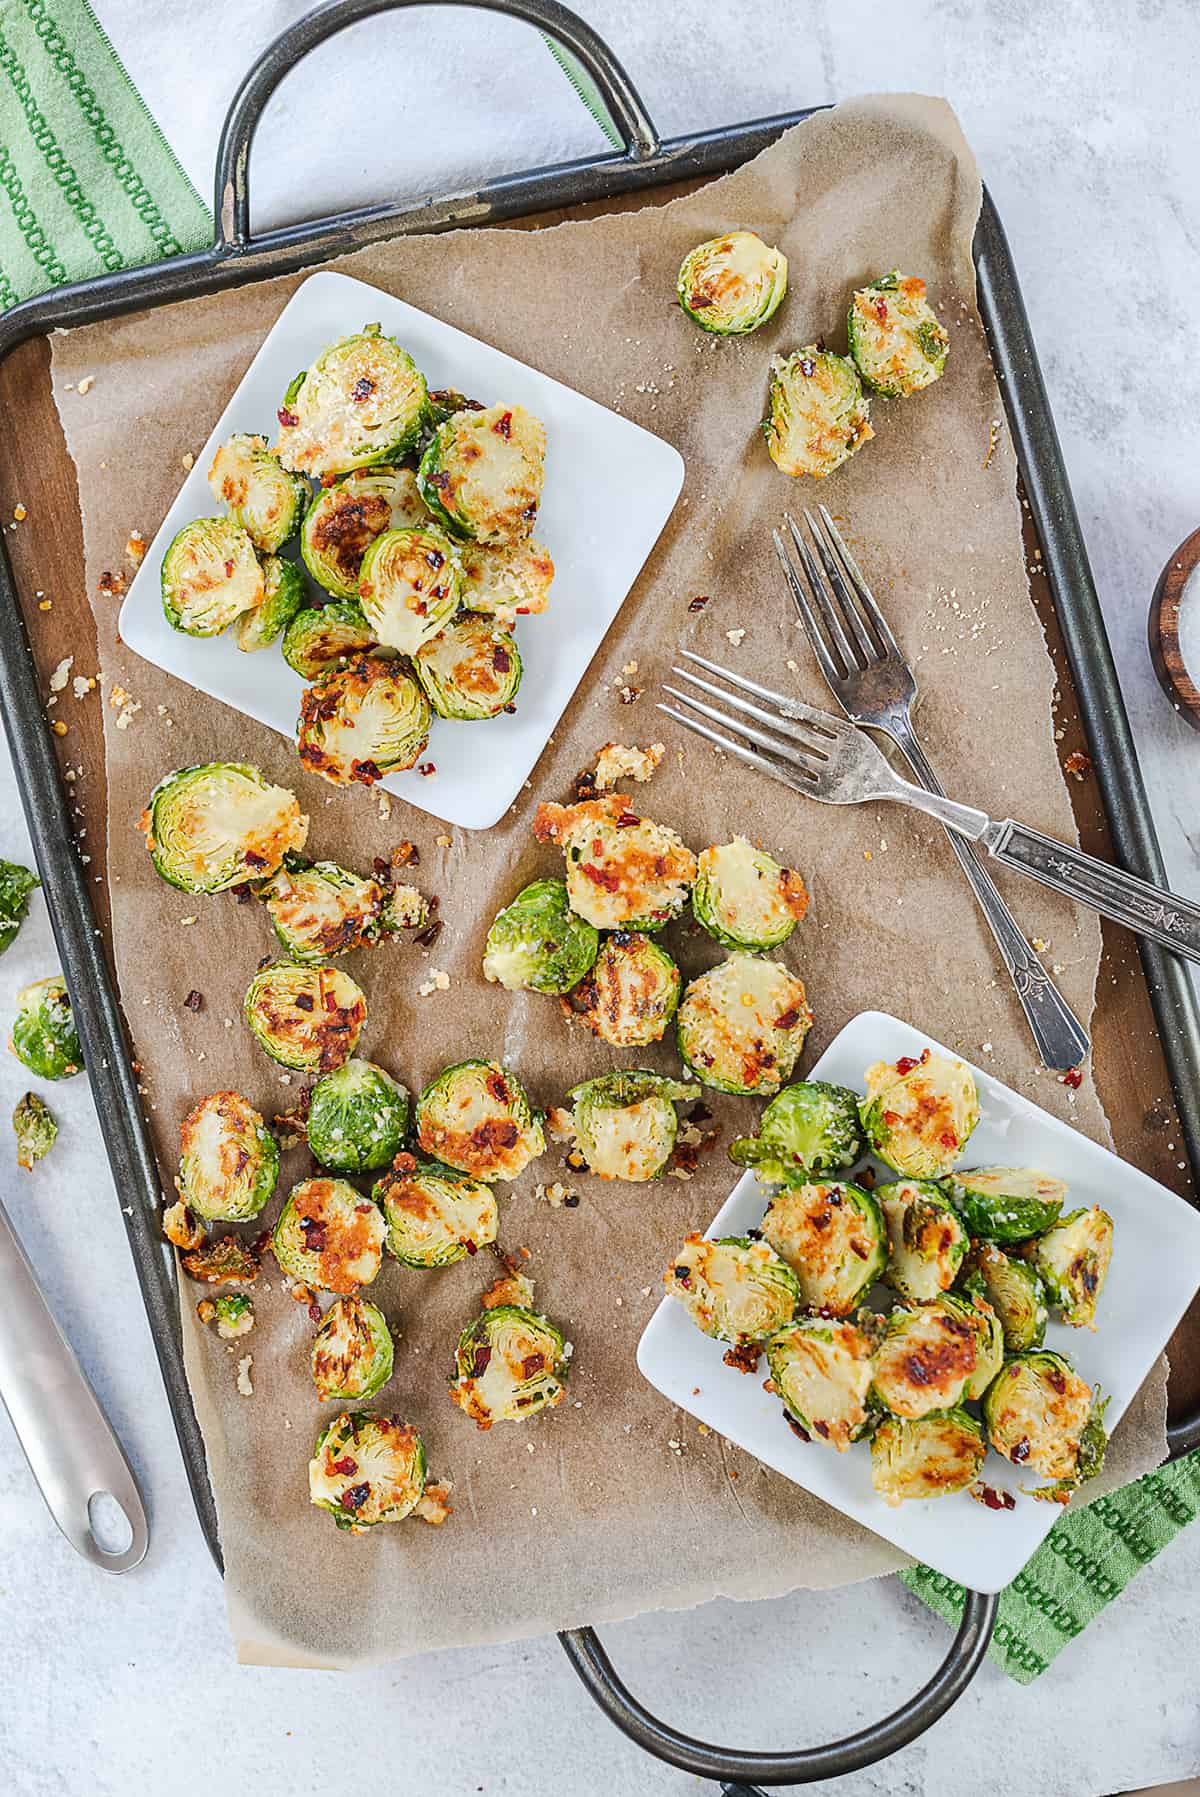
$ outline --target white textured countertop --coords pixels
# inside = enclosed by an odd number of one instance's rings
[[[1162,562],[1200,519],[1200,386],[1189,314],[1200,277],[1195,168],[1200,17],[1188,2],[921,0],[883,9],[870,0],[731,0],[698,13],[624,0],[583,0],[583,9],[622,57],[665,135],[875,89],[943,92],[956,105],[1011,238],[1173,882],[1200,896],[1200,738],[1175,718],[1154,681],[1144,643],[1148,599]],[[151,1507],[153,1546],[141,1571],[115,1580],[88,1569],[56,1533],[0,1416],[0,1766],[19,1797],[199,1792],[342,1787],[373,1763],[399,1789],[589,1797],[698,1790],[697,1782],[646,1759],[590,1708],[554,1640],[449,1654],[353,1676],[240,1669],[231,1661],[220,1589],[194,1519],[89,1096],[78,1080],[55,1093],[62,1138],[39,1177],[0,1173],[24,1243],[138,1470]],[[497,170],[592,150],[598,135],[529,31],[478,15],[425,13],[390,24],[396,77],[384,107],[363,108],[364,46],[347,39],[291,81],[255,147],[257,217],[265,220]],[[839,1790],[1019,1797],[1091,1797],[1200,1771],[1194,1652],[1200,1530],[1192,1530],[1139,1579],[1034,1687],[1019,1690],[988,1665],[950,1716],[891,1763],[841,1783]],[[945,1629],[893,1581],[859,1589],[642,1619],[605,1632],[618,1665],[646,1701],[707,1736],[760,1747],[803,1745],[851,1729],[914,1691],[946,1647]],[[226,100],[256,48],[302,9],[279,0],[250,10],[223,0],[184,10],[168,0],[107,0],[98,13],[202,192]],[[33,918],[0,966],[0,1014],[9,1015],[17,987],[55,964],[43,905],[35,899]],[[314,157],[320,173],[301,182],[291,134],[308,108],[307,145],[336,128],[339,109],[355,117],[355,150]],[[0,855],[29,854],[7,760],[0,767]],[[16,1063],[0,1057],[0,1129],[26,1083]],[[418,55],[434,63],[409,109],[399,89]],[[451,130],[436,113],[454,95]]]

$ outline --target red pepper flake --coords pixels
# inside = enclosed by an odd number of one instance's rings
[[[1083,1075],[1082,1067],[1078,1066],[1065,1071],[1060,1077],[1060,1082],[1069,1089],[1076,1090],[1082,1085]]]
[[[478,1253],[478,1246],[473,1240],[467,1240],[464,1244],[468,1256],[472,1256]]]
[[[1030,1444],[1027,1438],[1022,1438],[1013,1447],[1008,1457],[1014,1464],[1021,1464],[1028,1460],[1030,1453]]]
[[[873,308],[878,321],[882,324],[887,324],[889,316],[887,302],[883,295],[878,295],[873,303]]]
[[[427,761],[417,764],[416,772],[420,775],[426,777],[430,776],[436,773],[436,764],[431,761]]]
[[[356,381],[351,391],[350,398],[356,403],[361,403],[367,400],[376,391],[376,382],[365,376],[361,376]]]
[[[243,856],[243,861],[247,867],[256,867],[265,868],[268,864],[267,860],[262,856],[252,851],[246,851]]]
[[[433,947],[444,926],[443,920],[435,919],[414,936],[414,941],[419,945],[425,948]]]
[[[391,866],[396,869],[405,866],[415,867],[420,865],[420,855],[416,844],[409,840],[404,840],[392,851],[391,860]]]
[[[615,870],[598,868],[590,862],[581,864],[580,870],[587,879],[598,886],[611,893],[615,893],[620,887],[620,876]]]
[[[301,992],[296,995],[295,1002],[296,1008],[306,1012],[311,1012],[314,1008],[314,1000],[311,994],[305,992]]]
[[[1000,1511],[1012,1511],[1016,1506],[1015,1496],[1010,1492],[993,1487],[980,1481],[969,1489],[971,1497],[991,1510]]]
[[[696,595],[690,600],[687,608],[689,612],[698,612],[704,609],[710,601],[710,596],[706,595]]]
[[[299,425],[299,417],[286,406],[281,406],[277,412],[278,421],[283,427],[293,428]]]
[[[342,1456],[337,1460],[330,1463],[329,1471],[340,1476],[349,1477],[357,1471],[357,1461],[347,1454]]]
[[[510,657],[503,645],[495,644],[493,650],[493,667],[499,673],[507,673],[511,665]]]
[[[792,1029],[798,1022],[800,1018],[800,1011],[798,1007],[793,1006],[782,1012],[775,1020],[776,1027],[782,1030]]]
[[[486,1371],[492,1356],[492,1348],[486,1344],[481,1344],[476,1348],[472,1366],[472,1377],[478,1379]]]
[[[752,1374],[757,1370],[762,1351],[758,1345],[753,1343],[738,1343],[723,1354],[723,1363],[742,1374]]]
[[[236,903],[243,905],[252,902],[253,894],[248,884],[243,883],[233,888],[233,895]]]
[[[626,686],[621,689],[619,696],[619,702],[624,705],[629,705],[635,702],[641,695],[644,689],[640,687],[632,687]]]
[[[639,815],[625,809],[615,820],[616,827],[622,829],[637,826],[641,820]]]
[[[957,1135],[951,1131],[944,1131],[939,1136],[939,1144],[949,1151],[953,1151],[957,1149],[959,1145]]]
[[[511,431],[512,415],[511,411],[506,411],[492,426],[493,431],[506,440],[511,437]]]
[[[521,1369],[523,1378],[529,1379],[545,1368],[545,1355],[539,1351],[528,1356],[523,1360]]]
[[[813,377],[815,370],[815,362],[813,358],[804,355],[799,362],[799,368],[801,373],[807,378]]]
[[[203,1007],[204,1002],[202,994],[198,991],[193,989],[186,996],[183,1002],[186,1008],[193,1012],[199,1012]]]
[[[1093,766],[1090,756],[1081,751],[1074,751],[1067,756],[1063,763],[1064,771],[1081,782]]]
[[[920,1057],[902,1056],[895,1064],[895,1071],[903,1077],[929,1059],[927,1050]]]
[[[797,1437],[807,1444],[811,1442],[811,1436],[797,1420],[785,1409],[782,1413],[785,1421]]]
[[[368,1482],[363,1482],[348,1489],[342,1493],[340,1501],[342,1507],[352,1511],[357,1511],[366,1501],[369,1495],[370,1487]]]

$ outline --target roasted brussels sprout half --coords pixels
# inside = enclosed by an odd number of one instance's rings
[[[424,1153],[469,1176],[486,1181],[514,1180],[528,1163],[543,1152],[545,1145],[541,1114],[534,1110],[520,1081],[497,1062],[475,1059],[452,1065],[425,1087],[417,1102],[415,1120],[417,1141]]]
[[[218,1336],[225,1341],[241,1339],[253,1331],[256,1319],[252,1299],[243,1293],[226,1293],[212,1299],[203,1299],[196,1305],[197,1315],[202,1323],[214,1325]]]
[[[962,1287],[968,1294],[985,1298],[1000,1322],[1005,1350],[1014,1355],[1042,1346],[1048,1314],[1045,1286],[1036,1268],[1022,1259],[1011,1257],[994,1244],[984,1241],[975,1244],[966,1260]]]
[[[967,1232],[942,1188],[929,1180],[902,1180],[876,1187],[875,1196],[886,1220],[890,1250],[883,1278],[900,1296],[918,1302],[934,1299],[954,1285],[970,1243]]]
[[[849,352],[864,382],[883,397],[906,397],[931,384],[942,375],[950,339],[927,300],[925,281],[893,271],[853,294],[848,313]]]
[[[273,554],[294,535],[309,497],[309,488],[303,477],[284,469],[262,436],[238,432],[218,448],[208,474],[208,483],[216,499],[228,507],[232,521],[248,534],[255,547],[264,554]]]
[[[572,1102],[577,1148],[597,1178],[639,1183],[660,1177],[670,1160],[677,1133],[677,1103],[699,1096],[700,1086],[682,1084],[658,1074],[638,1069],[624,1069],[599,1076],[572,1088],[568,1095]]]
[[[894,1507],[906,1501],[936,1498],[965,1490],[975,1482],[981,1471],[987,1451],[982,1428],[969,1413],[957,1406],[912,1419],[887,1414],[871,1436],[871,1482],[887,1504]]]
[[[437,428],[422,456],[417,478],[421,493],[431,512],[458,536],[484,543],[509,543],[531,534],[543,487],[546,434],[544,424],[522,407],[499,404],[482,410],[467,410],[454,414]]]
[[[261,1248],[257,1242],[249,1241],[230,1233],[219,1238],[205,1239],[191,1251],[181,1252],[181,1264],[189,1276],[197,1282],[215,1286],[231,1284],[251,1284],[256,1281],[261,1265]],[[187,1207],[180,1203],[163,1214],[164,1235],[168,1233],[168,1217],[181,1210],[188,1216]],[[181,1231],[176,1230],[168,1239],[175,1239]]]
[[[427,746],[431,719],[430,705],[416,679],[401,664],[364,656],[325,677],[303,693],[298,728],[298,753],[304,766],[335,784],[373,784],[386,774],[411,768]]]
[[[865,1073],[866,1096],[862,1106],[863,1126],[873,1151],[899,1174],[912,1178],[940,1179],[950,1172],[979,1120],[980,1109],[974,1077],[962,1063],[925,1049],[919,1057],[906,1056],[894,1063],[875,1063]]]
[[[170,884],[190,893],[215,893],[245,882],[271,876],[281,865],[287,852],[303,849],[309,825],[293,793],[267,781],[259,770],[247,764],[219,762],[185,768],[167,775],[153,790],[141,824],[157,873]]]
[[[378,1206],[341,1178],[312,1177],[295,1184],[278,1218],[272,1234],[271,1247],[281,1268],[289,1278],[315,1289],[348,1296],[372,1282],[380,1271],[386,1226]]]
[[[40,885],[39,878],[23,865],[0,858],[0,954],[4,953],[15,939],[28,910],[29,896],[33,889]]]
[[[763,1343],[791,1323],[803,1300],[794,1272],[766,1241],[734,1236],[711,1240],[691,1233],[663,1275],[666,1289],[683,1303],[694,1323],[704,1334],[739,1345]]]
[[[305,605],[306,595],[303,577],[295,565],[272,555],[263,561],[264,597],[255,609],[242,615],[237,624],[236,641],[240,651],[250,653],[263,649],[274,643]]]
[[[424,1270],[448,1266],[496,1241],[499,1211],[490,1186],[436,1162],[420,1162],[410,1155],[398,1155],[392,1168],[373,1187],[373,1198],[382,1208],[387,1224],[387,1250],[403,1265]]]
[[[808,909],[808,894],[801,876],[792,869],[784,868],[741,836],[726,844],[705,849],[697,859],[697,873],[692,895],[693,915],[708,933],[728,949],[756,952],[776,947],[785,942]]]
[[[78,1074],[83,1068],[82,1050],[74,1025],[69,997],[62,976],[57,974],[26,985],[16,996],[17,1009],[8,1043],[10,1049],[29,1071],[44,1079],[61,1080]]]
[[[560,1330],[543,1315],[515,1305],[497,1305],[484,1311],[460,1336],[456,1359],[457,1378],[449,1389],[451,1398],[483,1431],[500,1421],[522,1421],[536,1412],[560,1404],[565,1394],[563,1380],[569,1355]]]
[[[359,1532],[379,1524],[401,1520],[415,1511],[424,1494],[427,1474],[425,1450],[415,1429],[395,1418],[363,1411],[341,1413],[319,1434],[309,1466],[310,1499],[313,1504],[331,1513],[339,1529]]]
[[[772,358],[767,417],[762,426],[771,460],[788,476],[822,478],[832,473],[874,434],[869,422],[869,407],[857,372],[851,360],[811,345],[787,357]]]
[[[1102,1418],[1107,1402],[1076,1374],[1065,1357],[1044,1349],[1024,1353],[1010,1359],[988,1389],[983,1401],[983,1417],[991,1446],[1008,1461],[1054,1482],[1047,1495],[1065,1497],[1101,1469],[1107,1440]]]
[[[308,1145],[316,1159],[325,1167],[337,1172],[353,1174],[377,1170],[389,1165],[403,1144],[409,1117],[409,1097],[407,1089],[382,1068],[366,1060],[352,1057],[340,1067],[324,1075],[312,1089],[306,1124]]]
[[[306,864],[300,857],[288,855],[282,868],[259,889],[278,939],[291,958],[303,964],[328,960],[374,943],[381,931],[385,892],[377,880],[357,876],[331,861]]]
[[[605,939],[588,974],[560,999],[566,1016],[582,1021],[599,1039],[620,1047],[646,1046],[661,1039],[676,1011],[682,982],[680,971],[667,952],[641,932],[617,931]]]
[[[336,667],[367,653],[388,658],[393,651],[384,649],[367,623],[360,605],[356,600],[321,606],[307,607],[297,613],[285,632],[281,651],[289,666],[306,681],[312,681]]]
[[[892,1312],[876,1356],[874,1387],[879,1400],[891,1413],[912,1419],[959,1404],[980,1362],[980,1330],[968,1304],[945,1297],[922,1304],[900,1306]]]
[[[563,993],[585,975],[595,960],[600,940],[596,928],[570,910],[564,881],[544,878],[530,883],[497,915],[488,932],[483,963],[484,978],[509,990],[527,989],[552,994]]]
[[[704,330],[717,335],[737,335],[750,333],[773,317],[787,290],[787,259],[780,250],[770,247],[753,231],[739,230],[697,245],[685,258],[678,273],[677,292],[683,312]]]
[[[486,720],[512,710],[522,677],[522,662],[515,637],[492,618],[480,613],[460,611],[431,639],[423,643],[414,656],[414,670],[437,716],[459,721]]]
[[[1094,1206],[1075,1210],[1059,1220],[1024,1251],[1044,1281],[1051,1302],[1060,1312],[1063,1323],[1069,1326],[1095,1329],[1095,1311],[1112,1256],[1114,1228],[1112,1218],[1101,1208]]]
[[[887,1259],[887,1233],[880,1209],[871,1193],[851,1183],[839,1181],[787,1186],[774,1193],[762,1222],[762,1234],[774,1250],[787,1262],[796,1279],[804,1306],[832,1316],[847,1316],[883,1272]]]
[[[599,929],[655,931],[683,911],[695,876],[696,860],[673,830],[639,815],[626,795],[614,793],[568,806],[550,802],[539,804],[533,821],[536,840],[555,843],[564,851],[568,895],[572,909]]]
[[[279,1166],[279,1149],[258,1111],[235,1091],[223,1091],[208,1095],[186,1117],[181,1128],[181,1155],[177,1185],[181,1197],[192,1212],[207,1221],[243,1221],[257,1216],[274,1192]]]
[[[47,1155],[53,1146],[58,1134],[58,1124],[48,1106],[34,1093],[28,1092],[18,1102],[14,1109],[12,1121],[17,1143],[17,1162],[22,1169],[32,1171],[35,1164]]]
[[[767,1095],[776,1093],[792,1073],[812,1021],[803,983],[778,963],[742,953],[730,956],[725,962],[692,980],[685,990],[676,1018],[678,1048],[686,1065],[707,1085],[730,1094]]]
[[[325,348],[310,367],[292,380],[278,413],[280,427],[277,454],[284,468],[319,478],[398,459],[419,440],[427,414],[427,390],[424,378],[399,344],[373,323]]]
[[[839,1171],[859,1160],[865,1148],[856,1093],[824,1081],[803,1081],[784,1087],[768,1104],[760,1116],[758,1136],[737,1138],[730,1144],[729,1155],[735,1165],[754,1167],[760,1181],[766,1184],[804,1184],[813,1175]]]
[[[245,996],[245,1016],[252,1032],[269,1057],[288,1068],[309,1073],[326,1073],[342,1066],[352,1054],[366,1018],[366,998],[350,975],[332,966],[277,962],[258,972]]]
[[[1065,1182],[1034,1168],[990,1167],[959,1172],[950,1183],[950,1191],[971,1235],[1003,1244],[1019,1242],[1050,1227],[1059,1216],[1067,1191]]]
[[[817,1317],[802,1317],[767,1340],[766,1351],[771,1381],[788,1414],[808,1437],[815,1436],[842,1453],[865,1432],[874,1414],[869,1398],[874,1347],[871,1337],[854,1323]]]
[[[550,552],[531,536],[510,544],[465,543],[460,553],[463,605],[472,610],[505,618],[542,613],[547,608],[555,570]]]
[[[314,580],[337,600],[356,600],[363,556],[374,541],[386,532],[419,528],[431,521],[417,488],[415,476],[410,469],[377,467],[353,472],[333,486],[322,490],[305,514],[300,543],[302,558]]]
[[[311,1350],[311,1372],[318,1399],[341,1403],[363,1402],[373,1397],[392,1376],[394,1360],[393,1338],[385,1316],[373,1303],[356,1294],[338,1297],[324,1313]]]
[[[203,518],[189,523],[178,532],[167,549],[161,568],[162,608],[169,624],[176,630],[199,637],[219,635],[231,622],[260,605],[264,595],[264,575],[249,535],[230,518]]]
[[[1003,1365],[1005,1356],[1003,1330],[998,1316],[984,1297],[976,1296],[966,1301],[958,1294],[947,1294],[945,1300],[948,1307],[961,1306],[961,1312],[974,1327],[977,1339],[977,1353],[976,1368],[964,1387],[964,1397],[972,1402],[980,1400]]]
[[[358,589],[359,600],[369,626],[383,644],[409,656],[445,628],[459,605],[460,579],[456,554],[450,540],[433,526],[423,529],[388,530],[375,538],[362,558]]]

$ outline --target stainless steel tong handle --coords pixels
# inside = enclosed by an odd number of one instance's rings
[[[51,1313],[2,1203],[0,1207],[0,1394],[35,1479],[58,1527],[82,1557],[108,1572],[122,1573],[138,1565],[146,1554],[149,1536],[145,1510],[133,1473],[78,1360]],[[91,1499],[107,1492],[123,1512],[132,1534],[128,1546],[117,1552],[107,1550],[92,1532]]]

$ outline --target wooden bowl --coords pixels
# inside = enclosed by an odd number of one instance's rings
[[[1187,668],[1181,652],[1179,631],[1181,610],[1185,588],[1200,559],[1200,529],[1196,529],[1179,547],[1166,564],[1154,591],[1148,620],[1148,640],[1151,659],[1160,684],[1180,715],[1195,729],[1200,730],[1200,692]],[[1194,607],[1200,604],[1199,584],[1189,603]]]

